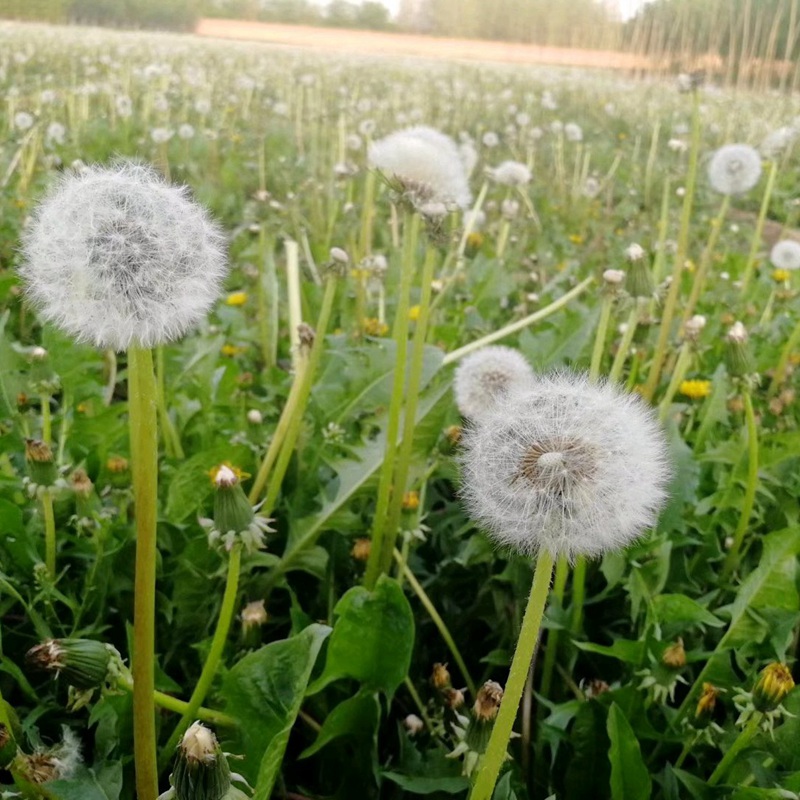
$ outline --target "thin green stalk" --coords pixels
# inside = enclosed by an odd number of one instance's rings
[[[773,160],[770,165],[765,189],[751,244],[750,250],[741,280],[740,294],[744,297],[747,292],[755,269],[758,251],[761,245],[762,234],[777,174],[777,161]]]
[[[103,398],[104,405],[110,406],[113,400],[114,392],[116,387],[117,371],[117,361],[116,354],[113,349],[106,349],[104,352],[104,362],[107,374],[105,391]]]
[[[712,257],[727,214],[730,202],[730,195],[724,195],[718,214],[711,223],[711,231],[693,279],[690,295],[683,312],[682,319],[684,324],[693,314],[705,286],[706,281]]]
[[[490,800],[507,752],[508,745],[529,669],[538,640],[543,615],[549,592],[554,562],[554,557],[548,551],[541,551],[538,557],[530,595],[500,708],[481,764],[476,773],[476,779],[468,800]]]
[[[274,507],[300,431],[302,420],[317,370],[325,347],[325,339],[330,320],[337,287],[337,278],[330,275],[326,280],[326,284],[312,347],[304,367],[294,410],[291,416],[286,434],[281,444],[274,471],[271,476],[264,505],[264,514],[269,516]]]
[[[707,782],[708,786],[716,786],[725,775],[739,754],[750,742],[758,731],[759,725],[763,716],[759,711],[751,717],[747,724],[739,734],[712,773]]]
[[[689,341],[684,341],[679,352],[667,390],[659,405],[659,418],[662,422],[667,418],[672,401],[687,373],[691,363],[692,347]]]
[[[676,251],[673,267],[671,282],[663,310],[656,347],[650,367],[647,381],[642,391],[643,398],[651,401],[658,385],[671,333],[673,320],[681,287],[681,279],[687,252],[698,167],[698,161],[700,146],[700,101],[698,91],[693,91],[693,102],[691,144],[687,178]]]
[[[442,363],[446,365],[457,361],[474,351],[525,328],[532,324],[545,318],[565,306],[573,299],[583,293],[594,280],[591,276],[584,280],[564,295],[538,311],[522,319],[508,325],[475,341],[453,351],[445,356]]]
[[[416,322],[406,388],[406,399],[403,418],[403,429],[401,442],[397,456],[388,511],[379,563],[380,572],[388,574],[391,568],[392,556],[400,524],[403,500],[411,464],[418,403],[422,382],[425,343],[431,295],[431,286],[436,258],[436,251],[430,248],[426,254],[422,277],[422,289],[419,307],[419,315]]]
[[[758,447],[757,428],[750,390],[745,390],[742,395],[744,404],[748,449],[748,472],[747,483],[740,518],[733,537],[733,542],[729,550],[723,565],[722,580],[726,579],[737,568],[740,548],[747,530],[754,503],[758,480]]]
[[[165,450],[168,457],[180,460],[186,458],[179,437],[166,406],[165,366],[163,346],[159,345],[156,349],[156,370],[158,415],[164,441]]]
[[[554,628],[548,631],[539,691],[542,696],[549,699],[552,685],[552,680],[558,652],[560,631]],[[557,560],[552,594],[554,599],[558,601],[559,605],[563,605],[566,584],[569,572],[569,564],[567,558],[562,556]]]
[[[45,531],[45,562],[47,571],[51,578],[54,578],[56,574],[56,534],[52,493],[49,487],[43,489],[41,497]]]
[[[134,680],[133,705],[134,758],[138,800],[156,800],[158,789],[155,712],[153,702],[154,691],[155,607],[157,548],[157,494],[158,472],[157,391],[151,350],[132,348],[128,351],[129,417],[132,479],[135,508],[136,530],[135,585],[132,675]]]
[[[583,616],[583,609],[585,598],[585,585],[587,569],[587,561],[585,556],[580,555],[576,560],[573,570],[572,600],[572,608],[570,624],[570,628],[573,634],[577,634],[581,628]]]
[[[790,335],[787,339],[781,351],[769,388],[769,393],[773,394],[780,388],[785,379],[787,369],[792,353],[800,343],[800,321],[799,319]]]
[[[198,711],[208,693],[218,669],[235,611],[241,567],[241,544],[236,543],[230,552],[225,589],[219,616],[209,652],[199,678],[186,707],[180,719],[162,752],[160,767],[163,769],[172,757],[182,735],[187,727],[196,717]]]
[[[201,707],[195,710],[194,717],[204,722],[221,727],[234,728],[238,726],[238,722],[234,717],[217,710]],[[189,707],[189,703],[180,699],[159,691],[154,691],[153,702],[157,707],[180,714],[184,713]],[[116,686],[128,692],[133,692],[133,681],[121,679]]]
[[[591,358],[589,374],[590,380],[596,381],[599,376],[603,353],[605,348],[605,343],[614,300],[613,295],[607,293],[603,297],[599,322],[596,332]]]
[[[41,401],[42,421],[42,440],[45,444],[50,445],[52,438],[52,421],[50,405],[51,398],[49,393],[42,393]]]
[[[406,377],[409,320],[408,315],[410,291],[413,280],[417,238],[420,224],[419,216],[408,211],[405,215],[403,230],[404,242],[401,276],[393,333],[395,348],[395,365],[387,428],[385,454],[381,469],[377,499],[371,535],[372,545],[364,579],[365,586],[371,590],[382,571],[385,532],[392,488]],[[388,553],[391,564],[391,548]]]
[[[272,242],[267,239],[266,233],[262,230],[260,234],[260,240],[259,277],[257,285],[257,301],[260,345],[265,368],[269,369],[275,366],[277,359],[278,329],[278,288],[275,261]]]
[[[472,697],[476,697],[476,685],[471,677],[463,658],[449,630],[422,586],[416,578],[398,550],[394,548],[393,555],[404,576],[426,610],[437,628],[442,638],[449,649],[466,683]]]
[[[625,330],[619,344],[609,375],[610,382],[618,382],[621,376],[639,321],[639,297],[634,300],[636,304],[630,313]]]

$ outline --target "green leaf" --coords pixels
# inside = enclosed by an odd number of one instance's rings
[[[609,741],[606,728],[607,724],[605,708],[597,701],[581,702],[568,737],[574,753],[565,772],[564,782],[565,796],[573,800],[601,800],[608,797],[608,789],[610,770],[608,759]],[[552,725],[549,717],[546,724]]]
[[[661,594],[654,598],[651,607],[652,611],[658,622],[662,623],[677,632],[696,625],[707,625],[711,627],[722,627],[725,623],[694,600],[684,594]]]
[[[612,704],[609,710],[607,724],[607,732],[610,740],[609,757],[611,764],[611,790],[613,800],[650,800],[652,787],[649,773],[642,757],[640,747],[633,730],[621,710],[616,704]]]
[[[441,792],[447,794],[458,794],[467,790],[470,785],[469,780],[463,776],[441,777],[406,776],[396,772],[386,772],[382,775],[405,790],[413,794],[426,795]]]
[[[268,800],[278,775],[290,733],[300,709],[309,679],[320,649],[331,629],[325,625],[313,624],[294,637],[269,644],[246,656],[231,669],[224,678],[222,693],[227,702],[227,710],[239,723],[245,758],[236,768],[257,788],[253,800]]]
[[[610,646],[597,645],[590,642],[575,642],[576,646],[580,649],[586,652],[596,653],[617,659],[624,662],[635,664],[640,664],[644,655],[646,648],[646,642],[618,639]]]
[[[105,764],[99,771],[81,766],[76,769],[72,776],[68,779],[52,781],[47,784],[48,793],[58,800],[118,800],[122,787],[123,780],[121,764],[117,763]]]
[[[328,714],[314,743],[301,753],[300,759],[309,758],[335,739],[347,736],[370,739],[375,736],[380,718],[380,707],[377,695],[371,694],[359,694],[342,702]]]
[[[328,649],[324,672],[309,689],[309,695],[318,692],[335,680],[346,677],[353,678],[361,682],[366,689],[382,691],[391,696],[407,675],[414,641],[414,618],[408,601],[402,589],[396,581],[383,575],[372,592],[361,586],[351,588],[339,601],[334,610],[336,621]]]

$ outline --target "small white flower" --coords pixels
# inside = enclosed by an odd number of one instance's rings
[[[130,97],[122,95],[115,98],[115,107],[117,115],[122,118],[127,118],[131,116],[133,111],[133,106]]]
[[[510,220],[516,218],[520,210],[520,205],[518,201],[513,199],[504,199],[501,204],[501,214],[505,219]]]
[[[528,554],[543,550],[573,558],[578,555],[595,556],[627,545],[654,523],[666,497],[665,487],[669,474],[666,439],[653,413],[637,395],[627,394],[611,383],[592,383],[586,376],[564,373],[538,378],[525,389],[505,396],[463,433],[463,496],[471,513],[498,542]]]
[[[707,324],[706,316],[701,315],[694,315],[689,319],[687,320],[684,326],[684,331],[687,337],[687,338],[696,339]]]
[[[260,425],[263,421],[263,417],[261,413],[258,409],[250,409],[247,413],[247,420],[249,424],[254,425]]]
[[[567,123],[564,127],[564,135],[567,140],[573,142],[581,142],[583,139],[583,132],[581,127],[575,123]]]
[[[638,261],[644,258],[646,254],[644,248],[637,243],[633,243],[625,249],[625,254],[627,259],[632,262]]]
[[[414,736],[424,730],[424,722],[416,715],[410,714],[404,719],[403,724],[410,736]]]
[[[476,232],[481,230],[485,224],[486,220],[486,214],[481,210],[470,210],[463,213],[463,228],[469,226],[472,232]]]
[[[713,155],[708,166],[708,175],[710,184],[715,191],[727,195],[736,195],[745,193],[754,187],[760,178],[762,168],[760,155],[754,148],[743,144],[733,144],[721,147]]]
[[[184,123],[179,126],[178,130],[178,134],[179,138],[183,140],[187,140],[192,139],[195,135],[195,130],[192,124]]]
[[[180,337],[202,320],[216,299],[227,270],[223,237],[204,210],[188,198],[186,188],[169,185],[149,167],[130,163],[120,163],[109,168],[91,167],[78,174],[66,174],[40,204],[24,237],[21,273],[29,297],[44,319],[53,322],[78,340],[120,351],[132,345],[151,347]]]
[[[22,111],[16,113],[13,119],[13,124],[16,129],[21,132],[24,132],[30,129],[35,123],[35,119],[32,114]]]
[[[440,132],[425,126],[417,126],[396,132],[370,145],[368,155],[370,164],[398,182],[404,193],[408,195],[414,204],[437,203],[467,207],[471,199],[466,170],[457,146],[451,138]]]
[[[678,138],[670,138],[667,143],[667,146],[671,151],[679,153],[685,153],[688,149],[688,144],[685,140]]]
[[[532,174],[527,165],[516,161],[508,160],[503,162],[495,168],[488,169],[488,174],[496,181],[501,184],[511,186],[524,186],[530,183],[532,179]]]
[[[332,247],[329,254],[332,261],[341,264],[348,264],[350,259],[346,251],[339,247]]]
[[[800,242],[788,239],[779,242],[774,245],[770,253],[770,261],[777,269],[794,270],[800,269]]]
[[[488,346],[476,351],[463,359],[456,370],[453,387],[457,405],[461,414],[468,419],[477,419],[493,408],[500,398],[513,389],[525,386],[533,380],[533,371],[527,359],[516,350],[503,346]]]

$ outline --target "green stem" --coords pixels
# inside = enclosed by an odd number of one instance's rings
[[[52,421],[50,405],[51,396],[46,392],[41,395],[42,425],[42,440],[45,444],[50,445],[52,440]]]
[[[684,341],[675,364],[670,382],[666,392],[659,405],[659,418],[662,422],[667,418],[672,401],[687,373],[691,362],[691,345],[688,341]]]
[[[585,595],[585,586],[587,567],[586,557],[580,554],[576,559],[573,571],[572,604],[571,621],[570,627],[573,634],[577,634],[580,630],[582,624]]]
[[[785,343],[783,347],[769,387],[769,393],[773,394],[780,388],[784,381],[791,354],[800,342],[800,321],[799,319]]]
[[[750,742],[757,732],[763,715],[759,712],[753,714],[745,727],[739,734],[712,773],[707,782],[708,786],[716,786],[725,775],[738,755]]]
[[[221,727],[236,728],[239,723],[234,717],[217,710],[200,707],[195,712],[193,716],[197,719]],[[154,706],[177,713],[182,714],[189,708],[189,703],[180,699],[159,691],[155,691],[153,697]],[[121,679],[116,686],[131,693],[134,685],[132,680]]]
[[[500,708],[486,750],[468,800],[490,800],[504,760],[530,665],[538,640],[543,615],[549,592],[554,562],[552,554],[543,550],[538,557],[530,595]]]
[[[525,328],[532,324],[545,318],[565,306],[573,299],[583,293],[594,280],[591,276],[584,280],[564,295],[538,311],[506,326],[499,330],[489,334],[446,355],[443,360],[443,366],[455,362],[474,351]]]
[[[748,389],[742,393],[744,404],[748,450],[748,478],[740,518],[733,537],[733,542],[729,550],[724,563],[722,573],[723,580],[729,576],[737,567],[739,558],[739,551],[747,529],[754,504],[758,480],[758,447],[757,428],[751,395]]]
[[[408,314],[410,292],[414,274],[414,265],[420,220],[418,215],[406,212],[403,229],[404,247],[400,285],[393,332],[395,347],[395,365],[386,436],[386,448],[380,474],[377,500],[371,535],[372,544],[364,579],[365,585],[369,590],[373,587],[382,571],[385,532],[393,481],[395,462],[405,386],[409,323]],[[388,553],[391,560],[391,548]]]
[[[700,145],[700,104],[699,93],[695,90],[693,97],[691,147],[686,185],[675,258],[673,264],[672,279],[664,306],[659,330],[659,334],[647,381],[642,391],[643,398],[650,401],[655,393],[660,377],[672,328],[672,323],[676,308],[681,286],[681,279],[687,252],[697,174]]]
[[[117,358],[114,349],[108,349],[104,351],[103,357],[106,373],[106,384],[103,399],[104,405],[110,406],[113,400],[117,376]]]
[[[43,511],[45,534],[45,562],[47,571],[51,578],[54,578],[56,574],[56,534],[53,501],[52,493],[49,487],[43,490],[41,498]]]
[[[472,698],[476,696],[476,686],[470,675],[463,658],[449,630],[429,597],[404,560],[400,552],[396,548],[393,552],[394,558],[408,582],[433,621],[454,659],[466,682]]]
[[[751,242],[750,250],[741,281],[740,295],[744,297],[748,290],[755,268],[763,230],[777,174],[777,161],[773,160],[770,165],[767,181],[756,225]]]
[[[134,756],[138,800],[156,800],[158,781],[155,714],[153,699],[154,690],[155,606],[157,547],[157,520],[158,453],[156,400],[157,394],[151,350],[131,348],[128,353],[129,405],[130,442],[136,526],[135,591],[132,675],[134,680],[133,701]]]
[[[609,293],[604,296],[602,302],[600,317],[595,337],[590,364],[589,377],[591,381],[596,381],[599,376],[603,353],[605,348],[605,342],[606,338],[613,305],[613,296]]]
[[[156,349],[156,371],[158,416],[162,431],[166,453],[169,458],[184,459],[185,455],[177,432],[169,415],[166,405],[165,372],[165,367],[163,346],[159,345]]]
[[[619,381],[638,325],[639,317],[639,298],[635,300],[636,305],[630,313],[625,331],[619,343],[617,352],[614,359],[609,375],[609,379],[612,383]]]
[[[552,685],[552,680],[558,652],[560,633],[559,629],[552,628],[548,632],[542,668],[542,674],[539,691],[542,696],[549,699]],[[566,558],[562,556],[557,560],[552,596],[562,607],[569,570],[569,564]]]
[[[209,652],[197,683],[179,721],[162,752],[162,769],[172,756],[184,731],[195,718],[211,686],[218,669],[235,611],[241,567],[241,544],[236,543],[230,553],[225,589],[219,616]]]
[[[326,284],[311,351],[303,367],[294,409],[290,417],[285,436],[282,440],[274,471],[271,476],[264,505],[264,515],[269,516],[273,509],[300,432],[303,417],[309,398],[314,378],[318,368],[325,345],[325,339],[330,320],[337,287],[337,279],[330,275],[326,280]]]

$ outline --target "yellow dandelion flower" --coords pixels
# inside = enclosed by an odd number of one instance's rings
[[[784,283],[790,279],[790,271],[785,269],[775,269],[772,273],[772,279],[777,283]]]
[[[228,357],[234,357],[244,352],[246,348],[241,346],[234,345],[228,344],[222,345],[221,351],[222,355]]]
[[[415,305],[410,307],[408,312],[408,316],[409,320],[413,321],[417,321],[419,318],[421,310],[419,305]]]
[[[790,670],[787,666],[778,662],[773,662],[763,669],[753,691],[754,704],[757,710],[764,712],[768,712],[776,709],[795,686]]]
[[[365,334],[371,336],[383,336],[389,331],[388,324],[380,322],[377,318],[365,318],[362,323],[362,329]]]
[[[244,305],[247,301],[248,297],[247,293],[243,291],[237,291],[229,294],[226,300],[226,305],[236,307]]]
[[[584,242],[584,237],[579,234],[571,234],[568,238],[573,244],[579,245]]]
[[[414,511],[419,508],[420,498],[418,491],[408,491],[403,495],[402,506],[403,510],[410,511]]]
[[[476,250],[480,248],[483,243],[484,238],[482,234],[478,232],[473,232],[468,235],[466,242],[467,247],[471,250]]]
[[[682,381],[679,387],[679,392],[683,395],[693,400],[705,398],[711,394],[712,382],[707,380],[692,379],[694,380],[686,380]]]

